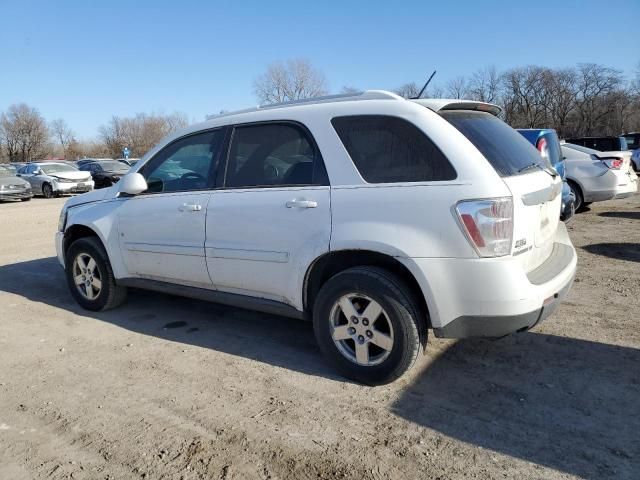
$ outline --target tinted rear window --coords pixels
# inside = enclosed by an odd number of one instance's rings
[[[505,177],[519,174],[521,170],[533,163],[543,165],[543,160],[536,148],[515,130],[493,115],[488,113],[475,111],[443,111],[439,113],[463,134],[478,149],[494,168],[498,174]]]
[[[364,180],[369,183],[417,182],[424,181],[444,181],[456,179],[457,173],[444,155],[423,132],[410,122],[397,117],[374,115],[334,117],[332,123],[348,153]]]

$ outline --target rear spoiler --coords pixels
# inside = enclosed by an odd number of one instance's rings
[[[498,105],[477,101],[454,99],[417,99],[412,101],[428,108],[436,112],[444,110],[471,110],[487,112],[493,115],[498,116],[502,110]]]

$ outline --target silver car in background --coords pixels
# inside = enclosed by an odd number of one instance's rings
[[[576,211],[592,202],[629,197],[638,191],[638,178],[631,166],[629,157],[625,155],[616,155],[616,152],[602,152],[585,147],[568,143],[561,143],[561,149],[565,159],[566,179],[576,198]]]
[[[47,198],[51,198],[62,194],[77,193],[83,193],[93,190],[94,184],[90,173],[80,171],[74,166],[67,163],[49,162],[34,162],[26,165],[18,171],[18,176],[29,182],[31,185],[34,195],[42,195]]]
[[[33,196],[30,183],[22,179],[17,177],[14,169],[7,165],[0,164],[0,201],[11,200],[16,200],[29,201]]]

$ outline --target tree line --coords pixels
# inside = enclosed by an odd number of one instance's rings
[[[168,115],[139,113],[131,117],[113,116],[106,124],[99,127],[97,139],[88,141],[78,141],[74,132],[63,119],[57,119],[47,122],[37,109],[23,103],[11,105],[5,112],[0,114],[0,162],[24,162],[51,157],[75,160],[86,157],[109,158],[120,158],[124,147],[129,147],[133,156],[141,156],[168,134],[180,128],[186,127],[189,123],[186,114],[177,112]]]
[[[633,79],[626,79],[621,71],[602,65],[589,63],[567,68],[551,68],[533,65],[500,71],[493,67],[486,67],[468,75],[455,77],[444,84],[429,85],[422,97],[467,99],[494,103],[502,107],[502,118],[514,128],[555,128],[561,137],[589,135],[616,135],[632,131],[640,131],[640,61]],[[139,113],[131,117],[114,116],[98,129],[97,139],[89,141],[78,141],[76,135],[62,118],[47,122],[36,108],[21,103],[9,106],[6,112],[0,112],[0,161],[28,161],[54,155],[70,159],[86,157],[120,157],[124,147],[131,148],[133,156],[141,156],[168,134],[188,124],[187,115],[178,112],[168,115]],[[262,104],[282,102],[326,95],[330,91],[325,75],[305,59],[291,59],[269,65],[264,73],[254,78],[253,89],[257,100]],[[415,98],[421,90],[420,83],[409,82],[393,90],[406,98]],[[360,89],[350,86],[344,86],[342,93],[353,93]]]

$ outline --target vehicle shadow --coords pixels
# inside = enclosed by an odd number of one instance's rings
[[[140,290],[131,290],[125,306],[106,312],[91,312],[80,308],[68,291],[63,271],[54,257],[40,259],[0,266],[0,290],[23,296],[31,301],[44,303],[80,315],[111,323],[135,332],[240,356],[307,374],[343,381],[324,361],[316,345],[312,326],[310,322],[250,311],[207,302]]]
[[[599,214],[599,216],[613,218],[623,218],[636,220],[640,220],[640,211],[611,211],[609,212],[603,212]]]
[[[635,478],[640,467],[640,350],[537,333],[523,333],[496,341],[470,340],[455,343],[413,375],[414,381],[403,389],[391,409],[399,417],[467,443],[585,478]],[[311,325],[306,322],[161,294],[134,290],[123,307],[107,312],[89,312],[81,309],[69,294],[62,271],[54,257],[0,266],[0,290],[143,334],[239,356],[306,374],[344,382],[323,360],[316,346]]]
[[[494,341],[470,340],[457,342],[430,364],[402,394],[392,408],[396,414],[415,423],[468,443],[584,478],[638,478],[640,470],[640,350],[563,337],[529,332]]]
[[[580,247],[590,253],[609,257],[614,259],[631,261],[636,262],[640,262],[640,243],[599,243],[595,244],[591,244]]]

